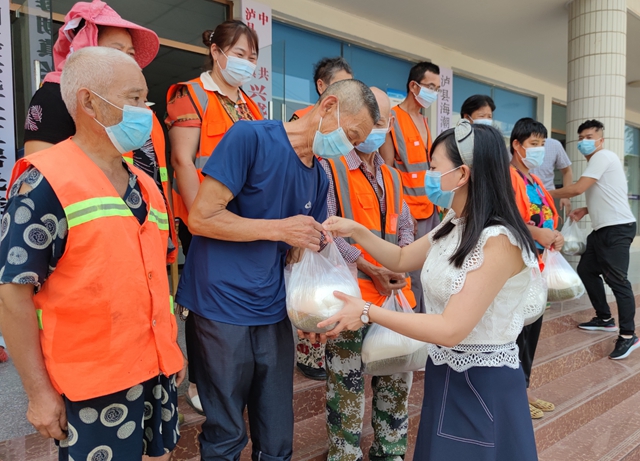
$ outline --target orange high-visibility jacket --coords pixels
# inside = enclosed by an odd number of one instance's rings
[[[16,163],[12,177],[16,178],[31,165],[38,169],[48,181],[65,211],[68,229],[65,251],[56,268],[33,298],[40,327],[40,340],[47,371],[56,390],[74,402],[106,395],[134,386],[162,373],[167,376],[182,370],[183,356],[177,344],[177,328],[165,264],[170,225],[164,199],[153,180],[137,168],[131,167],[136,174],[148,211],[146,221],[141,225],[100,168],[70,139],[47,149],[22,159]]]
[[[195,157],[195,165],[201,183],[204,178],[201,171],[205,164],[224,135],[234,123],[230,118],[214,92],[205,90],[199,77],[192,80],[172,85],[169,89],[167,95],[167,103],[171,100],[178,89],[183,86],[187,88],[190,96],[202,121],[199,147]],[[176,179],[174,173],[173,188],[173,211],[176,218],[180,218],[184,223],[188,225],[188,211],[179,193]],[[243,97],[255,120],[263,120],[260,109],[252,99],[243,92]]]
[[[415,219],[420,220],[430,218],[434,211],[434,205],[428,200],[425,190],[425,173],[428,168],[428,152],[432,143],[430,131],[425,119],[425,125],[428,136],[427,145],[425,145],[418,130],[409,114],[397,105],[393,110],[395,121],[391,131],[392,138],[396,153],[395,166],[400,172],[402,179],[405,199]]]
[[[298,110],[294,112],[293,116],[297,117],[298,119],[301,118],[313,109],[314,105],[310,105],[310,106]]]
[[[167,256],[167,263],[170,264],[176,260],[178,251],[177,250],[178,246],[177,237],[175,230],[173,215],[171,208],[168,206],[170,198],[171,191],[168,179],[168,175],[166,163],[166,147],[164,131],[160,123],[154,113],[153,120],[153,126],[151,134],[151,138],[155,153],[157,158],[159,173],[165,200],[166,200],[169,217],[170,227],[170,237],[174,247],[177,249]],[[133,165],[133,151],[123,154],[124,159],[131,165]]]
[[[373,233],[387,241],[397,245],[398,241],[397,228],[398,218],[402,210],[403,197],[402,184],[399,172],[385,165],[381,166],[385,190],[386,215],[382,214],[376,192],[364,174],[360,169],[350,170],[345,157],[335,160],[327,160],[331,166],[336,192],[337,204],[341,216],[355,221],[364,225]],[[379,293],[370,277],[364,273],[358,270],[358,283],[364,300],[380,306],[384,303],[386,297]],[[359,249],[366,260],[376,266],[381,267],[366,251],[351,238],[344,238],[348,243]],[[416,306],[416,300],[410,288],[410,278],[407,276],[407,286],[402,290],[411,307]]]

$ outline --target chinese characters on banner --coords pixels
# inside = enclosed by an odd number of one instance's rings
[[[15,139],[14,130],[13,93],[11,48],[10,11],[8,2],[3,2],[0,6],[0,211],[4,208],[6,201],[5,197],[13,166],[15,162]]]
[[[35,93],[39,87],[39,83],[43,80],[45,75],[53,70],[52,46],[51,0],[27,0],[26,4],[29,12],[28,26],[29,44],[29,66],[31,77],[31,94]],[[40,74],[36,76],[36,71],[38,64]]]
[[[242,16],[242,20],[257,33],[260,47],[256,70],[254,74],[254,78],[248,83],[243,86],[244,91],[251,97],[261,110],[264,117],[268,118],[268,109],[269,103],[272,99],[272,81],[271,72],[272,68],[271,57],[272,33],[272,22],[271,7],[252,0],[241,0]]]
[[[453,111],[453,76],[452,69],[443,67],[440,67],[441,86],[438,97],[437,116],[437,135],[452,127]]]

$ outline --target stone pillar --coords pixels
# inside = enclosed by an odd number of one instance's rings
[[[627,0],[574,0],[568,5],[569,15],[568,101],[567,112],[567,151],[573,163],[574,180],[578,179],[586,166],[586,161],[577,149],[577,128],[586,119],[598,119],[605,125],[605,148],[617,153],[622,161],[624,160],[624,140],[626,84]],[[574,206],[584,206],[584,195],[575,199]]]
[[[567,144],[566,149],[572,162],[574,181],[579,179],[587,164],[585,157],[577,150],[578,135],[577,130],[581,123],[589,119],[597,119],[604,124],[605,148],[615,152],[624,162],[624,141],[626,82],[627,4],[626,0],[574,0],[569,4],[568,65]],[[584,194],[572,199],[573,208],[586,206]],[[592,229],[588,215],[581,222],[582,228]],[[569,261],[575,265],[578,261],[578,257],[568,257]]]

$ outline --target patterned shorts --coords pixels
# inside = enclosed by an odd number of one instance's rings
[[[143,454],[153,457],[161,456],[173,450],[178,442],[179,436],[176,381],[174,375],[168,378],[161,375],[134,387],[109,395],[78,402],[73,402],[64,397],[68,422],[68,437],[59,443],[59,461],[140,461]]]

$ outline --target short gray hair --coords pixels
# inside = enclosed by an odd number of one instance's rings
[[[112,79],[123,65],[132,64],[139,68],[139,66],[132,57],[121,51],[112,48],[96,46],[92,47],[86,47],[72,53],[66,61],[60,80],[61,94],[67,110],[75,122],[77,114],[77,93],[82,88],[86,88],[101,94],[106,92]]]
[[[322,94],[318,102],[322,102],[328,96],[333,95],[338,98],[341,112],[353,114],[360,112],[365,107],[374,124],[378,123],[380,116],[379,108],[375,96],[369,87],[359,80],[353,79],[349,79],[336,82],[330,85]]]

